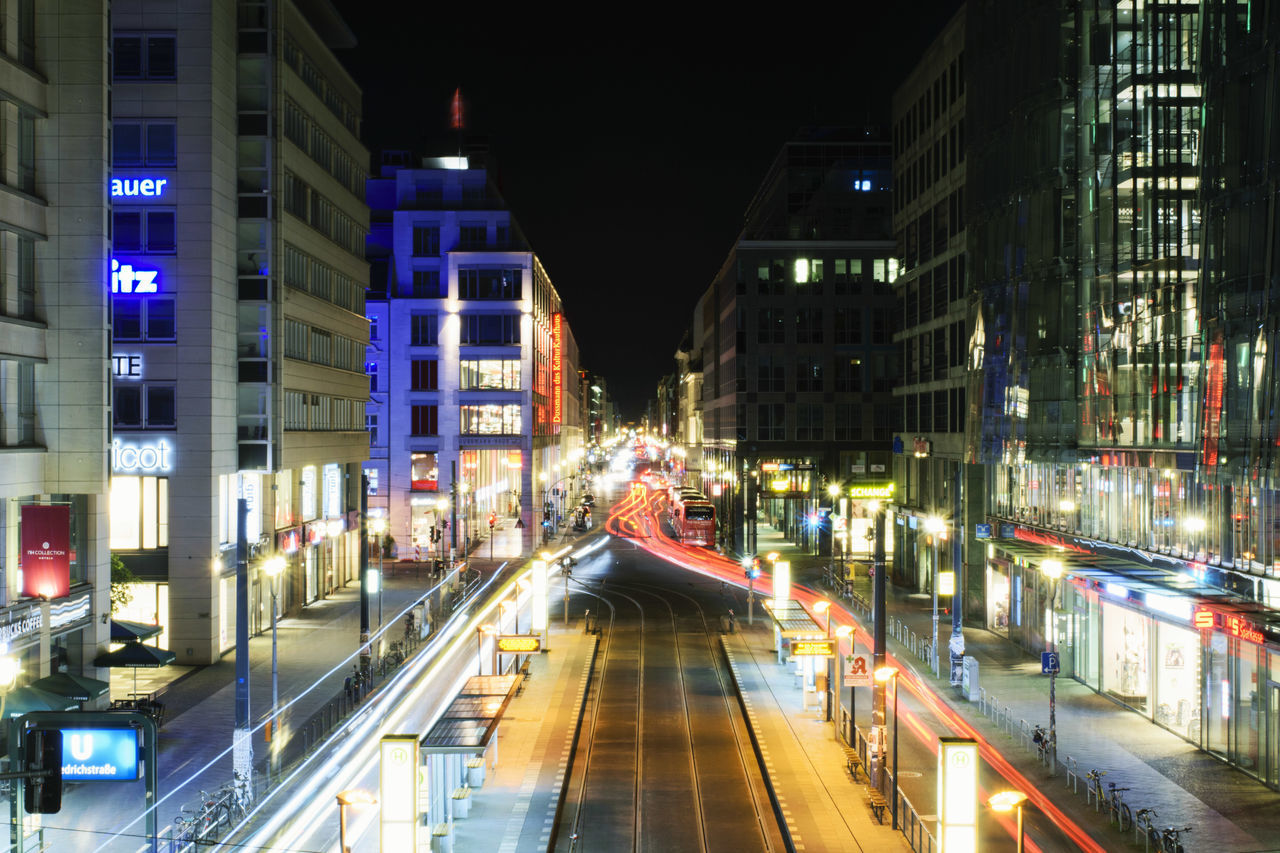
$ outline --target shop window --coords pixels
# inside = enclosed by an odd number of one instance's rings
[[[494,359],[492,360],[469,360],[461,362],[461,388],[465,390],[521,390],[521,378],[520,361],[512,359]]]
[[[110,548],[114,550],[141,550],[168,548],[168,478],[127,476],[113,476],[111,480],[110,505]]]
[[[416,452],[411,454],[411,488],[415,491],[436,491],[438,487],[438,452]]]
[[[1120,606],[1106,606],[1103,613],[1102,665],[1102,689],[1106,694],[1131,707],[1148,713],[1149,696],[1150,620],[1138,612]]]

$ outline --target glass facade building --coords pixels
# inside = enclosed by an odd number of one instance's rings
[[[1254,4],[1106,2],[1035,4],[989,0],[968,4],[969,89],[987,96],[968,105],[967,244],[970,298],[968,461],[983,466],[991,539],[969,553],[966,618],[1035,651],[1055,641],[1076,679],[1275,787],[1280,781],[1280,621],[1277,596],[1276,397],[1274,277],[1276,124],[1265,97],[1280,82],[1268,57],[1280,33],[1277,11]],[[1060,589],[1039,570],[1048,558],[1064,563]]]

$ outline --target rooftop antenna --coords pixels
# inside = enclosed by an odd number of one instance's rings
[[[457,155],[460,162],[463,151],[462,143],[463,131],[465,125],[464,118],[464,107],[460,87],[457,87],[452,98],[450,110],[450,127],[457,131],[458,141],[458,146]]]

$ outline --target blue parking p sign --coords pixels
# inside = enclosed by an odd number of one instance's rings
[[[1060,672],[1059,655],[1055,652],[1042,652],[1041,658],[1042,664],[1042,674],[1056,673]]]

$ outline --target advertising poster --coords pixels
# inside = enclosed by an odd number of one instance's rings
[[[57,506],[23,505],[21,509],[21,537],[22,597],[60,598],[69,594],[70,580],[70,506]]]

